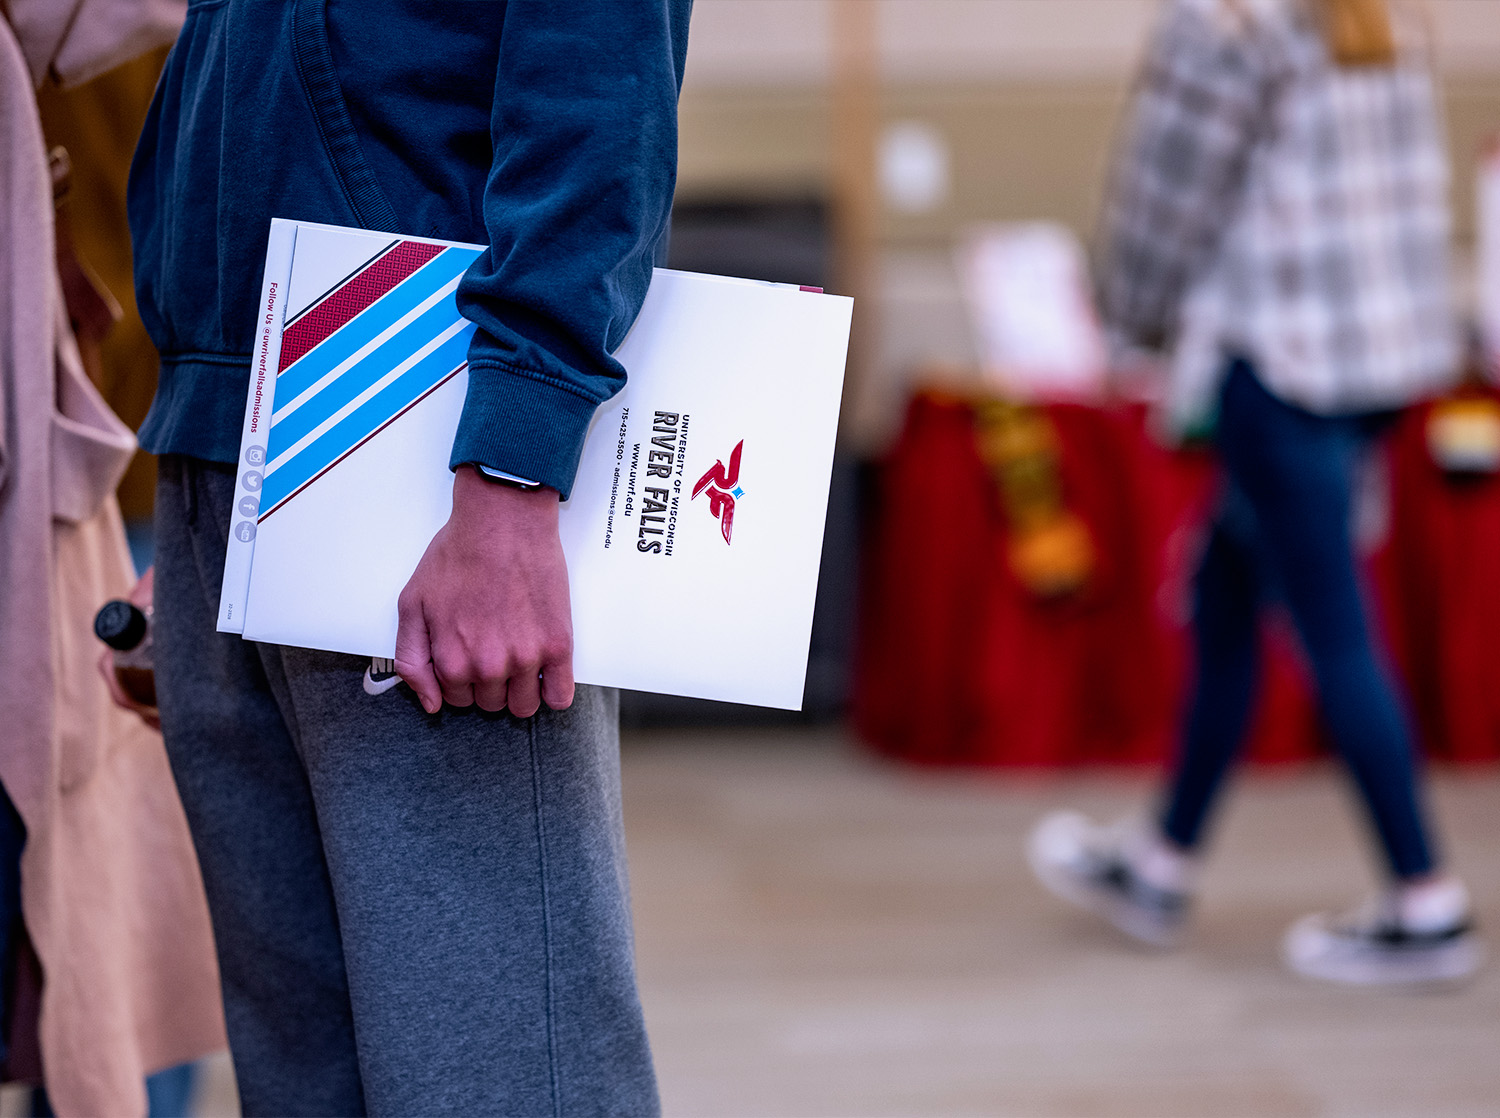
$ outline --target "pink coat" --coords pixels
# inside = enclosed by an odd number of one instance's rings
[[[114,491],[135,443],[85,376],[66,323],[55,269],[51,193],[32,82],[48,69],[84,78],[124,59],[100,45],[123,42],[136,51],[170,36],[173,6],[127,0],[10,0],[0,21],[0,777],[28,829],[22,864],[22,913],[43,974],[37,1040],[52,1105],[64,1116],[145,1114],[144,1074],[225,1046],[209,919],[196,860],[159,735],[111,705],[94,665],[100,648],[91,631],[92,614],[105,599],[126,594],[133,579]]]

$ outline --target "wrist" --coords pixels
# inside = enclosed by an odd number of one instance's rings
[[[558,519],[560,497],[557,490],[547,486],[539,486],[525,489],[489,479],[468,463],[455,469],[453,499],[455,515],[500,515],[555,526]]]

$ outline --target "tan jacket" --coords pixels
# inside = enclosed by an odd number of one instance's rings
[[[171,32],[162,8],[144,2],[132,24],[126,0],[0,0],[0,185],[0,778],[26,825],[28,837],[22,860],[22,908],[43,975],[38,1035],[46,1081],[54,1107],[64,1116],[145,1114],[144,1074],[225,1046],[208,913],[191,842],[159,736],[111,705],[94,666],[99,647],[91,632],[92,615],[102,601],[128,592],[132,576],[114,490],[135,442],[84,375],[65,317],[55,270],[51,194],[32,81],[47,71],[86,78],[124,57],[105,48],[111,41],[137,50]]]

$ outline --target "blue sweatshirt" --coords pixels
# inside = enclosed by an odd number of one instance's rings
[[[458,306],[478,326],[469,353],[469,386],[451,463],[477,462],[569,492],[592,413],[624,385],[625,373],[612,356],[640,309],[668,220],[676,167],[676,105],[687,48],[689,0],[192,0],[186,22],[158,87],[132,168],[128,198],[139,308],[162,358],[159,388],[140,435],[145,450],[236,461],[269,221],[283,217],[489,245],[459,284]]]

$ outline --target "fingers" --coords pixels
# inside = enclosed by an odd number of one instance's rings
[[[114,670],[114,663],[112,653],[106,649],[100,656],[97,665],[99,672],[106,684],[110,697],[114,704],[128,710],[133,708],[133,702],[125,693],[121,686]]]
[[[444,699],[451,705],[476,705],[489,712],[507,711],[519,718],[529,718],[539,710],[545,698],[550,707],[561,709],[571,703],[574,694],[570,666],[566,661],[554,669],[564,677],[550,684],[540,670],[537,657],[522,655],[509,662],[500,660],[487,667],[465,667],[457,663],[445,669],[442,657],[438,657],[437,675],[442,683]],[[467,664],[482,663],[478,658],[471,658]]]
[[[154,584],[154,565],[148,567],[140,577],[129,595],[129,600],[139,608],[143,610],[149,610],[153,604]]]
[[[541,694],[548,707],[555,710],[567,709],[574,701],[575,689],[571,651],[553,659],[544,665],[541,677]]]
[[[572,705],[575,693],[570,642],[563,638],[563,647],[547,653],[517,652],[500,632],[472,642],[462,637],[463,625],[456,624],[441,630],[444,634],[436,643],[419,595],[402,595],[398,602],[399,617],[395,662],[400,677],[410,686],[428,714],[435,714],[444,703],[459,708],[475,705],[492,712],[508,710],[518,718],[531,718],[544,704],[558,711]]]
[[[418,599],[410,599],[403,593],[398,601],[398,629],[395,662],[398,673],[413,691],[428,714],[436,714],[441,707],[444,695],[432,662],[432,653],[426,619]]]
[[[476,674],[472,669],[470,657],[450,638],[445,641],[435,641],[431,657],[433,670],[440,687],[442,701],[456,708],[472,706],[475,702],[474,683]]]
[[[147,726],[160,732],[161,726],[158,709],[153,706],[146,706],[137,701],[124,690],[114,667],[113,654],[108,650],[104,650],[97,662],[98,669],[105,682],[112,702],[117,706],[138,715]]]
[[[474,703],[482,709],[495,712],[508,709],[515,717],[528,718],[536,714],[544,702],[550,709],[561,710],[571,706],[576,692],[569,664],[565,663],[539,675],[525,674],[504,679],[473,684]]]
[[[535,714],[541,704],[540,683],[536,659],[530,658],[530,666],[521,668],[510,680],[508,706],[512,714],[520,718],[528,718]]]
[[[508,679],[504,678],[482,680],[475,683],[473,689],[475,704],[485,711],[498,712],[506,709],[509,695]]]
[[[505,703],[492,706],[479,703],[487,709],[501,709],[502,705],[518,718],[529,718],[536,714],[544,702],[552,709],[560,710],[570,706],[574,698],[575,686],[573,677],[570,642],[565,641],[559,650],[542,654],[522,654],[514,658],[507,682]],[[476,683],[476,693],[481,684]]]
[[[462,708],[474,705],[475,701],[475,689],[473,684],[454,680],[449,677],[445,677],[440,670],[437,675],[440,683],[442,701],[456,708]]]
[[[507,659],[498,648],[492,650],[495,657],[486,663],[480,658],[476,658],[477,663],[486,664],[474,672],[473,687],[476,704],[485,710],[494,712],[508,710],[518,718],[530,718],[541,705],[538,659],[535,655],[520,654]]]

